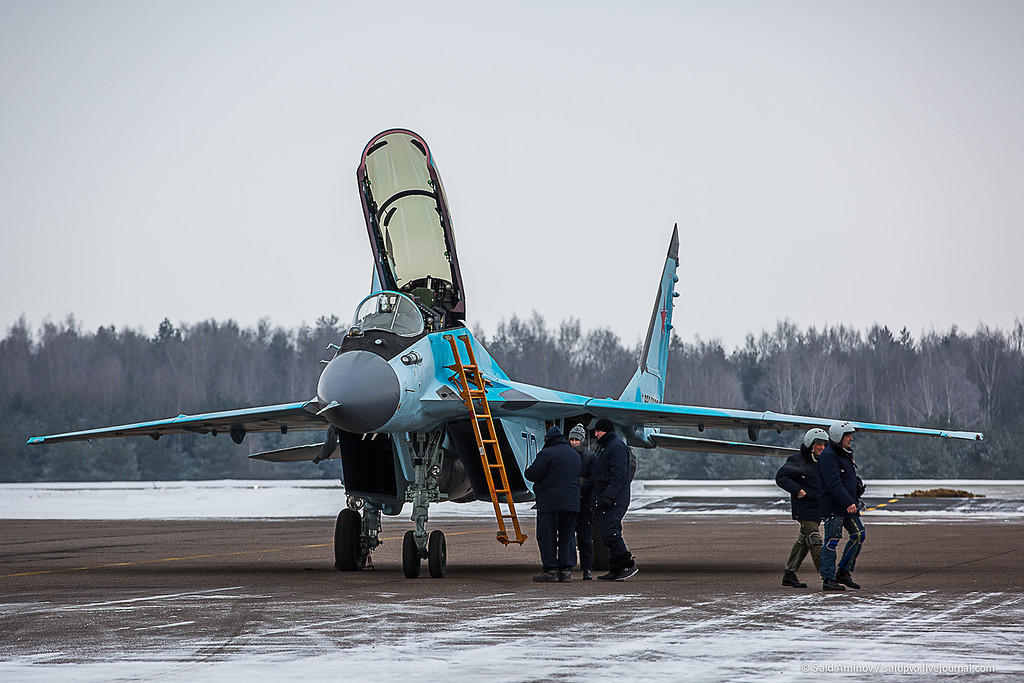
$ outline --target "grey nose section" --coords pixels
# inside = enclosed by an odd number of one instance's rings
[[[317,393],[319,400],[325,405],[336,402],[337,406],[328,410],[324,414],[331,423],[344,430],[355,433],[371,432],[383,425],[393,416],[399,404],[400,388],[398,378],[389,364],[378,355],[366,351],[356,350],[346,352],[336,357],[326,366],[319,379]]]

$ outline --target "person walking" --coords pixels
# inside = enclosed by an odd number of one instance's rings
[[[612,422],[606,418],[599,418],[595,424],[594,433],[598,443],[597,460],[594,470],[595,506],[598,511],[598,521],[601,537],[609,550],[609,573],[597,577],[602,580],[626,580],[637,573],[638,568],[622,537],[622,520],[630,502],[630,460],[628,448],[616,434]]]
[[[579,560],[583,580],[591,580],[594,560],[593,519],[594,488],[593,479],[593,471],[596,460],[595,456],[586,445],[587,436],[584,424],[576,424],[570,431],[568,437],[569,444],[579,453],[581,462],[580,489],[580,508],[577,516],[575,529]]]
[[[574,530],[580,505],[580,480],[581,462],[580,455],[573,449],[557,427],[553,427],[545,434],[545,444],[534,461],[525,471],[525,477],[534,484],[537,511],[536,534],[542,562],[542,573],[533,577],[536,582],[571,581],[571,570],[576,560],[576,552]]]
[[[853,580],[852,574],[855,564],[866,538],[866,532],[860,517],[858,502],[862,492],[852,448],[854,428],[849,422],[836,422],[828,429],[829,443],[818,458],[819,471],[821,480],[821,500],[824,523],[824,543],[820,556],[820,573],[825,591],[842,591],[846,587],[857,589],[861,586]],[[837,567],[836,561],[837,551],[845,527],[849,537]]]
[[[775,478],[777,485],[791,494],[791,506],[793,519],[799,522],[799,533],[787,559],[781,585],[788,587],[806,588],[807,584],[799,580],[796,573],[805,557],[810,554],[816,570],[820,570],[820,556],[823,543],[820,531],[821,509],[819,497],[820,491],[820,477],[818,465],[818,458],[828,442],[828,434],[823,429],[813,428],[804,434],[799,453],[792,454],[778,471]]]

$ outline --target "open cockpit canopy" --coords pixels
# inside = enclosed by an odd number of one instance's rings
[[[444,319],[446,327],[465,317],[465,306],[450,217],[444,190],[425,141],[413,132],[400,128],[379,133],[367,145],[357,172],[364,212],[375,260],[376,275],[381,289],[406,292],[419,304],[437,311]]]

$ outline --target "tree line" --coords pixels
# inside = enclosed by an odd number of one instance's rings
[[[264,322],[246,329],[231,321],[175,325],[165,319],[154,336],[107,326],[87,333],[71,315],[61,322],[46,322],[36,331],[23,319],[9,328],[0,346],[0,481],[164,480],[238,478],[337,478],[338,463],[265,463],[244,457],[252,452],[319,440],[320,433],[248,435],[242,447],[225,437],[170,435],[157,442],[146,438],[110,439],[46,446],[26,446],[27,437],[192,413],[296,401],[313,397],[326,344],[341,341],[346,327],[333,315],[290,331]],[[971,334],[954,328],[919,336],[875,325],[864,333],[844,326],[802,329],[785,320],[771,330],[748,336],[743,346],[727,351],[719,341],[671,339],[666,402],[793,413],[896,424],[983,431],[987,437],[980,443],[900,436],[863,435],[854,444],[860,469],[870,478],[1023,478],[1024,470],[1019,444],[1024,434],[1024,327],[1019,320],[1009,331],[981,326]],[[537,314],[503,321],[492,336],[473,331],[508,374],[518,380],[593,396],[617,396],[635,370],[640,348],[626,345],[609,329],[584,330],[575,318],[552,327]],[[772,477],[780,462],[776,459],[653,450],[640,452],[638,477],[702,479]],[[796,446],[799,432],[762,433],[759,442]],[[708,431],[712,438],[746,439],[745,433]]]

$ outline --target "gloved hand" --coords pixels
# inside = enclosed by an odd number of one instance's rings
[[[611,509],[615,507],[615,501],[607,496],[602,496],[597,502],[596,507],[600,510],[606,510]]]

